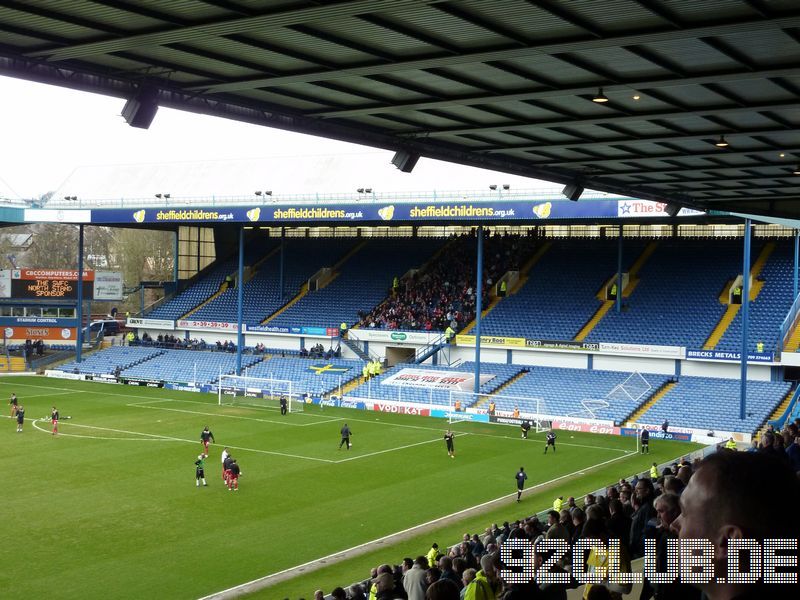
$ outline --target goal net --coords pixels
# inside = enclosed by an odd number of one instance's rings
[[[287,380],[230,375],[221,375],[218,384],[218,404],[223,405],[243,405],[276,409],[280,408],[280,398],[285,397],[287,401],[287,412],[302,412],[304,408],[304,403],[300,394],[295,393],[292,380]]]
[[[544,399],[540,398],[466,392],[453,390],[450,394],[448,415],[450,423],[471,419],[465,409],[472,408],[488,411],[493,422],[503,424],[520,425],[525,421],[529,422],[532,429],[538,432],[549,430],[551,426],[551,419],[546,410]],[[489,411],[494,403],[494,415]]]
[[[630,375],[621,383],[616,386],[607,394],[606,399],[609,402],[621,402],[638,404],[643,398],[649,394],[653,387],[639,372],[635,372]]]

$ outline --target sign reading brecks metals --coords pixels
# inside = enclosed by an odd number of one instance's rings
[[[404,386],[429,389],[434,389],[471,392],[474,388],[475,377],[474,373],[455,371],[404,368],[382,381],[382,385]],[[494,374],[480,374],[480,384],[482,385],[494,378]]]

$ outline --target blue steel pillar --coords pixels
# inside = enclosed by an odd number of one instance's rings
[[[623,253],[623,228],[621,224],[619,227],[618,247],[617,268],[617,292],[615,302],[615,309],[617,313],[621,312],[623,281],[622,275]]]
[[[176,291],[179,277],[179,229],[175,231],[174,245],[173,256],[174,263],[173,266],[173,280],[176,284]]]
[[[751,220],[746,218],[745,223],[744,239],[743,276],[742,305],[741,309],[742,313],[742,338],[741,361],[740,419],[744,420],[746,416],[747,372],[748,344],[750,277],[751,225]]]
[[[283,226],[281,229],[280,253],[279,268],[279,298],[282,304],[284,296],[284,266],[285,234],[285,229]]]
[[[83,263],[84,241],[84,227],[81,223],[79,226],[79,243],[78,254],[77,277],[77,321],[76,352],[76,362],[80,363],[82,359],[83,327]]]
[[[483,283],[483,227],[479,226],[477,232],[477,255],[476,296],[476,316],[475,335],[476,339],[475,346],[475,370],[474,393],[478,394],[480,389],[480,358],[481,336],[482,293]]]
[[[798,292],[798,268],[800,268],[800,229],[796,229],[794,239],[794,252],[793,275],[793,301],[797,298]]]
[[[244,274],[244,226],[240,224],[239,231],[239,257],[237,283],[237,345],[236,368],[236,374],[241,376],[242,366],[242,355],[244,338],[243,331],[243,288],[244,284],[243,280]]]

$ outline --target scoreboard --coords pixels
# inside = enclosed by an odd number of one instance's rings
[[[64,300],[77,300],[77,284],[78,274],[77,270],[17,269],[0,271],[0,297],[17,299]],[[83,295],[84,299],[105,300],[121,300],[123,285],[121,273],[117,272],[84,271],[82,276],[83,282]]]

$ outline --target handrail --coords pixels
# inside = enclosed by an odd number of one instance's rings
[[[780,327],[780,333],[781,347],[777,350],[782,351],[786,344],[788,336],[791,334],[792,327],[794,324],[800,311],[800,294],[795,299],[793,303]]]
[[[446,340],[446,336],[443,332],[442,334],[435,338],[426,345],[419,348],[415,351],[414,361],[417,362],[429,352],[431,352],[436,346],[437,350],[443,345]]]

